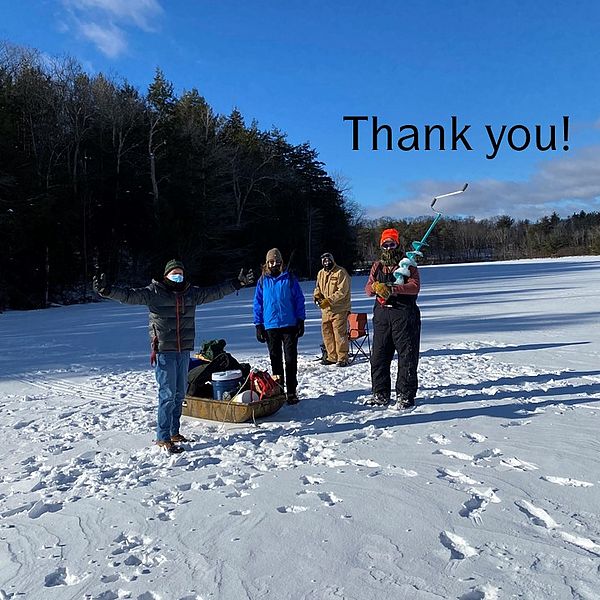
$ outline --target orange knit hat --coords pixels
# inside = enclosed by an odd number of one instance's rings
[[[400,243],[399,238],[399,233],[396,229],[390,228],[391,229],[386,229],[382,232],[380,240],[380,247],[385,240],[392,240],[398,244]]]

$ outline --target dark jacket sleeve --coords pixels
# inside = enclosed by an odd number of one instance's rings
[[[149,305],[154,294],[152,287],[151,285],[141,288],[131,288],[116,286],[112,286],[109,292],[101,294],[103,297],[118,301],[125,304],[136,305]]]
[[[207,303],[218,300],[229,294],[234,293],[238,288],[234,283],[232,279],[228,281],[214,286],[203,287],[193,286],[193,295],[194,303],[198,305]]]
[[[367,296],[371,297],[375,295],[375,293],[372,288],[373,283],[376,281],[375,276],[380,264],[377,260],[372,266],[370,272],[368,280],[365,286],[365,291]]]

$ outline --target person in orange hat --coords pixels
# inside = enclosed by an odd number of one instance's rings
[[[397,272],[400,261],[404,256],[400,243],[399,231],[392,228],[383,231],[380,238],[380,259],[373,263],[365,289],[368,296],[375,296],[373,319],[373,344],[371,358],[372,396],[368,404],[385,406],[391,402],[391,362],[396,352],[398,356],[398,371],[395,385],[396,397],[396,408],[403,410],[414,408],[418,386],[417,371],[419,352],[421,321],[419,308],[416,302],[420,287],[420,277],[416,266],[410,266],[408,277]]]

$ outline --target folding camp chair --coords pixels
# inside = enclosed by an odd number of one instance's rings
[[[369,361],[371,352],[367,313],[350,313],[348,317],[348,335],[350,346],[349,359],[349,363],[353,363],[359,355],[363,355]],[[364,348],[365,342],[367,343],[367,349]]]

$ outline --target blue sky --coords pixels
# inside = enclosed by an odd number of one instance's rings
[[[291,143],[311,142],[329,172],[348,184],[352,199],[364,206],[368,216],[406,217],[428,214],[431,197],[471,184],[466,194],[443,201],[444,214],[486,217],[507,213],[519,218],[536,219],[555,210],[564,216],[580,210],[600,210],[600,78],[599,3],[592,0],[577,2],[441,0],[370,2],[277,1],[141,0],[0,0],[0,39],[36,48],[51,56],[68,54],[77,58],[90,73],[100,71],[126,79],[144,91],[159,65],[178,92],[195,87],[219,113],[228,113],[236,105],[248,120],[256,118],[263,129],[275,126],[288,133]],[[392,127],[397,140],[401,125],[414,125],[422,138],[424,125],[442,124],[446,131],[446,149],[416,150],[371,150],[371,123],[360,124],[360,150],[352,151],[352,125],[343,121],[343,115],[374,115]],[[538,151],[533,140],[523,152],[510,149],[504,137],[495,159],[486,159],[492,148],[485,124],[497,135],[503,126],[524,125],[532,131],[540,124],[543,143],[547,142],[550,124],[556,125],[557,151]],[[450,150],[450,119],[455,114],[460,128],[471,125],[466,135],[472,151],[459,144],[457,150]],[[563,151],[563,115],[570,116],[568,151]],[[514,145],[523,143],[524,131],[514,130]]]

